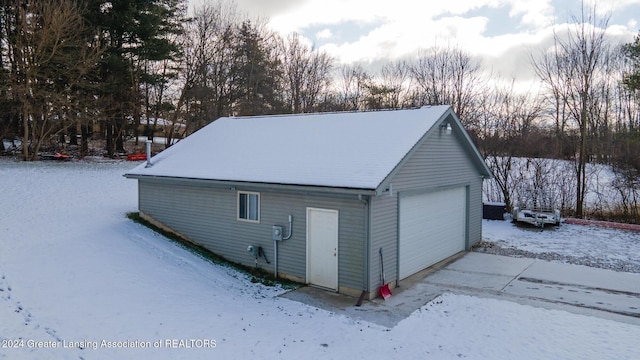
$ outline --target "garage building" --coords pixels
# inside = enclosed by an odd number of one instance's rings
[[[482,182],[492,174],[450,106],[431,106],[417,109],[220,118],[124,175],[138,181],[139,210],[142,217],[234,262],[263,268],[277,275],[333,291],[354,295],[365,291],[370,298],[378,295],[381,269],[380,248],[382,250],[386,280],[393,287],[409,276],[462,251],[481,240],[482,210]]]

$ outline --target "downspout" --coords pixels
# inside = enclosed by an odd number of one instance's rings
[[[363,248],[364,254],[363,259],[364,263],[363,284],[363,291],[369,291],[369,285],[368,278],[370,271],[369,261],[370,239],[370,231],[369,227],[370,221],[370,212],[369,199],[365,199],[360,193],[357,198],[363,203],[365,207],[364,216],[364,244]]]
[[[276,240],[274,239],[274,278],[277,279],[278,277],[278,240]]]

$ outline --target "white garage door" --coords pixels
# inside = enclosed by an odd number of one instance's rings
[[[399,233],[399,278],[403,279],[417,272],[465,249],[466,217],[466,194],[465,187],[404,197],[400,198]]]

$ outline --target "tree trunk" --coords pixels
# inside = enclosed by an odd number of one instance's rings
[[[82,125],[81,128],[81,145],[80,156],[81,158],[87,155],[88,155],[88,139],[89,135],[88,126],[90,125]]]
[[[116,144],[116,152],[119,153],[125,153],[126,151],[124,148],[124,140],[123,129],[119,129],[118,133],[117,131]]]
[[[105,123],[105,131],[106,147],[105,149],[107,152],[108,157],[113,157],[115,153],[115,149],[113,141],[113,121],[112,119],[108,119]]]
[[[30,154],[29,150],[30,136],[29,137],[30,132],[29,121],[28,123],[29,113],[26,108],[26,104],[23,104],[23,133],[24,131],[22,144],[23,148],[23,161],[30,161]]]
[[[73,145],[76,146],[78,145],[77,136],[77,131],[78,123],[76,123],[69,127],[69,145]]]

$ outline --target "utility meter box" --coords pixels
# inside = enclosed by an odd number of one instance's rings
[[[283,227],[278,225],[273,225],[272,228],[272,240],[279,241],[281,241],[283,238]]]

